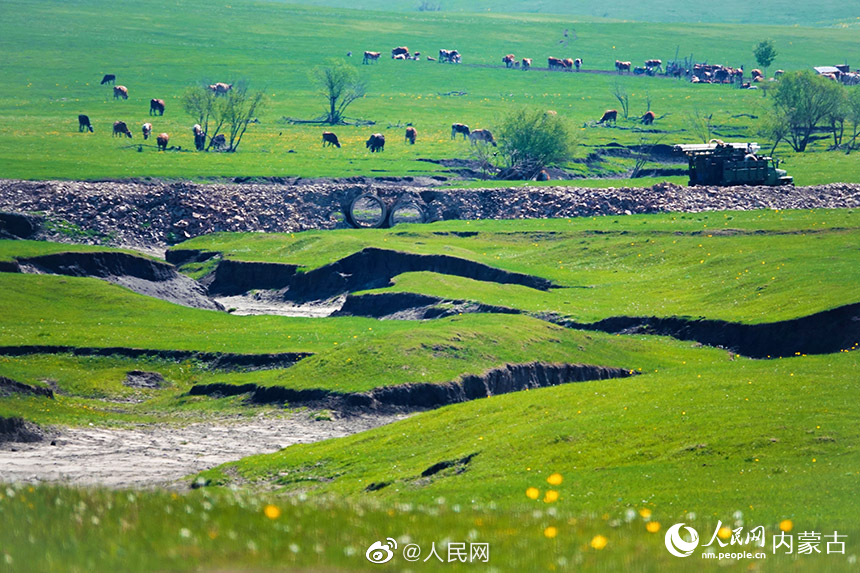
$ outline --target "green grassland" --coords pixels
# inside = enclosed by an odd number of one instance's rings
[[[456,297],[536,312],[555,312],[583,322],[621,315],[685,315],[754,323],[794,318],[857,300],[858,214],[851,210],[708,212],[548,220],[441,222],[428,225],[399,226],[388,230],[351,230],[289,234],[214,234],[189,240],[174,248],[220,252],[229,259],[299,264],[306,269],[314,269],[370,246],[418,253],[457,256],[511,271],[542,276],[565,288],[541,291],[518,285],[504,285],[429,273],[408,273],[395,278],[394,291],[417,292],[447,298]],[[458,236],[463,229],[476,235]],[[810,256],[811,250],[822,256]]]
[[[576,155],[581,160],[597,145],[614,142],[632,146],[644,140],[671,143],[696,141],[688,117],[693,112],[714,113],[715,137],[759,140],[757,127],[769,104],[760,92],[737,90],[724,86],[697,86],[663,78],[505,70],[499,59],[510,51],[544,66],[546,56],[583,57],[587,69],[612,70],[614,60],[672,59],[676,49],[699,60],[754,67],[751,48],[760,38],[773,37],[780,55],[773,66],[791,70],[858,57],[854,29],[724,24],[662,24],[582,20],[575,16],[365,12],[243,0],[224,5],[192,0],[180,3],[110,3],[100,0],[73,2],[5,2],[0,27],[0,47],[6,55],[0,98],[0,170],[4,176],[31,179],[157,177],[198,179],[240,176],[290,176],[409,175],[441,173],[444,167],[417,159],[469,158],[469,144],[450,140],[450,123],[463,122],[475,127],[493,127],[507,111],[520,105],[555,110],[571,124],[580,143]],[[267,104],[236,154],[192,153],[191,118],[182,112],[180,98],[185,88],[203,81],[230,81],[245,78],[266,94]],[[325,127],[283,123],[282,117],[317,118],[324,104],[309,80],[308,71],[329,57],[344,57],[349,50],[368,85],[368,96],[352,105],[348,115],[377,122],[373,127],[338,126],[343,149],[321,148],[320,133]],[[798,184],[859,180],[852,156],[826,151],[826,139],[801,156],[782,152]],[[432,56],[440,47],[457,48],[465,58],[459,67],[428,62],[396,62],[384,57],[375,65],[360,66],[360,55],[365,49],[383,51],[403,44]],[[617,80],[630,96],[631,119],[610,128],[590,126],[605,109],[619,106],[611,93]],[[589,165],[571,163],[571,171],[593,177],[618,177],[633,167],[627,159]],[[152,121],[156,134],[165,130],[182,150],[160,153],[138,133],[144,121]],[[129,101],[113,100],[110,86],[98,86],[101,75],[109,72],[130,89]],[[389,135],[383,154],[369,154],[362,143],[373,130]],[[642,131],[634,119],[646,111],[648,98],[659,118],[652,131]],[[126,120],[134,134],[134,140],[112,138],[109,130],[114,120]],[[165,117],[148,116],[148,100],[157,96],[168,103]],[[419,130],[418,145],[406,146],[399,126],[411,123]],[[89,114],[96,133],[78,133],[76,115]],[[565,28],[576,28],[576,40],[568,45],[559,44]],[[466,96],[445,96],[451,92],[467,92]]]
[[[423,550],[415,569],[467,571],[481,568],[498,571],[690,571],[690,560],[673,557],[663,548],[663,534],[674,518],[644,501],[631,504],[624,512],[589,516],[571,510],[562,502],[549,506],[538,501],[520,505],[517,509],[498,509],[489,504],[450,505],[443,502],[432,504],[314,501],[246,491],[177,493],[19,486],[0,490],[0,516],[22,527],[0,529],[0,538],[5,542],[0,567],[11,571],[24,570],[85,572],[119,570],[132,572],[160,570],[323,571],[361,570],[402,571],[410,567],[400,552],[407,543],[417,543]],[[701,560],[696,553],[697,567],[706,571],[746,571],[752,565],[761,571],[853,571],[851,555],[771,555],[768,537],[767,560]],[[446,544],[452,543],[489,543],[489,563],[447,562]],[[394,560],[384,565],[371,565],[364,555],[371,543],[391,537],[399,541]],[[717,517],[690,513],[682,519],[709,539],[717,525]],[[763,524],[769,537],[777,530],[777,524],[748,519],[741,508],[746,529]],[[429,563],[423,562],[432,542],[443,563],[431,557]],[[792,520],[795,534],[813,520]],[[854,530],[839,529],[840,534],[848,532],[847,554]],[[832,535],[832,528],[824,526],[825,535]]]
[[[420,1],[392,3],[381,0],[359,0],[355,2],[347,2],[343,0],[302,0],[299,4],[382,11],[419,12],[435,9],[442,12],[557,14],[575,18],[579,21],[611,19],[615,20],[663,23],[715,23],[789,25],[850,28],[858,26],[857,17],[845,9],[845,5],[831,0],[814,4],[798,3],[782,0],[766,0],[758,3],[730,0],[718,4],[701,0],[693,0],[680,4],[666,0],[654,0],[646,4],[627,0],[612,0],[596,3],[579,0],[566,1],[558,0],[516,0],[512,1],[486,0],[469,1],[461,0],[439,0],[425,3]],[[569,36],[574,41],[579,39],[575,28]]]
[[[357,391],[412,382],[445,382],[503,364],[538,360],[606,365],[633,370],[638,376],[533,390],[448,406],[347,438],[296,447],[219,466],[198,476],[210,486],[189,494],[84,490],[52,486],[0,488],[0,519],[16,526],[0,528],[0,568],[51,570],[326,569],[367,569],[364,551],[376,539],[406,535],[423,546],[463,538],[489,542],[499,570],[685,570],[689,564],[666,553],[662,534],[671,523],[686,521],[708,539],[718,522],[734,524],[738,510],[747,529],[763,524],[770,537],[787,518],[797,529],[848,534],[846,555],[776,556],[755,563],[763,570],[843,570],[856,553],[858,456],[857,351],[759,361],[691,342],[645,335],[613,335],[567,329],[524,315],[466,314],[428,321],[240,316],[188,308],[152,299],[95,279],[0,273],[0,345],[110,346],[252,353],[299,351],[316,353],[289,369],[220,371],[198,362],[65,355],[0,356],[0,376],[55,389],[55,398],[0,397],[0,417],[20,416],[44,426],[126,426],[157,422],[174,424],[281,411],[283,407],[250,405],[243,397],[219,398],[187,395],[193,384],[221,383]],[[857,213],[845,210],[665,214],[565,220],[444,222],[377,230],[296,233],[292,235],[214,235],[189,241],[180,247],[217,250],[232,259],[291,262],[312,269],[369,246],[458,256],[508,270],[543,276],[567,287],[547,292],[428,273],[396,276],[394,289],[505,304],[529,311],[553,310],[582,320],[622,314],[688,314],[756,323],[795,317],[857,301]],[[131,369],[160,372],[168,383],[160,390],[131,389],[121,383]],[[62,245],[0,241],[1,258],[61,251]],[[714,562],[713,568],[746,569],[750,562]],[[426,477],[421,474],[440,461],[452,466]],[[608,541],[601,551],[590,544],[599,535]],[[281,509],[275,518],[263,510],[269,503]],[[553,473],[562,474],[562,483],[546,483]],[[530,486],[538,489],[538,499],[526,497]],[[389,570],[404,569],[399,555]]]
[[[126,249],[117,249],[99,245],[84,245],[65,243],[57,243],[41,241],[17,240],[0,240],[0,262],[8,262],[17,259],[23,259],[59,253],[74,252],[121,252],[146,257],[147,256],[138,252]]]

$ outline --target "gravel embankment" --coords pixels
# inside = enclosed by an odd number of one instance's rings
[[[329,182],[298,184],[198,184],[183,182],[101,182],[0,180],[0,211],[45,214],[49,220],[71,222],[73,231],[47,233],[47,238],[127,246],[146,249],[162,248],[173,242],[216,231],[292,231],[333,228],[339,224],[331,215],[357,194],[372,191],[390,203],[406,193],[422,204],[433,218],[462,219],[544,218],[680,211],[835,208],[860,208],[860,184],[832,184],[810,187],[736,187],[732,188],[684,187],[666,183],[643,189],[620,188],[600,189],[562,187],[441,190],[382,182],[354,184]]]

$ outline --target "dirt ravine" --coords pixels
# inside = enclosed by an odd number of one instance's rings
[[[98,485],[114,487],[188,486],[181,479],[187,475],[254,454],[274,452],[292,444],[313,442],[349,435],[402,419],[406,415],[363,415],[316,421],[311,413],[300,412],[292,415],[267,415],[214,422],[196,423],[181,427],[163,425],[143,426],[134,429],[72,428],[59,430],[59,435],[37,443],[0,443],[0,482],[59,482],[76,485]]]
[[[715,210],[842,208],[860,208],[860,184],[837,183],[810,187],[684,187],[665,182],[643,189],[624,188],[625,180],[618,180],[619,188],[599,189],[568,187],[545,187],[478,189],[437,189],[417,186],[414,182],[391,182],[362,179],[354,183],[339,181],[199,184],[184,182],[137,182],[25,181],[0,179],[0,210],[19,214],[42,213],[51,222],[41,238],[71,242],[98,243],[129,247],[158,254],[168,245],[193,237],[217,231],[289,232],[338,227],[344,206],[358,194],[371,192],[390,204],[407,196],[424,209],[430,220],[550,218],[668,212],[695,212]]]

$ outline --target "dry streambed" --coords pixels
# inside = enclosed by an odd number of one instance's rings
[[[291,415],[261,415],[257,417],[191,424],[181,427],[162,425],[137,427],[130,429],[112,429],[91,427],[56,430],[53,436],[37,442],[0,442],[0,482],[29,482],[56,481],[79,485],[102,485],[114,487],[168,486],[183,477],[249,455],[274,452],[292,444],[313,442],[348,435],[401,419],[405,415],[361,415],[317,421],[312,414],[301,412]]]

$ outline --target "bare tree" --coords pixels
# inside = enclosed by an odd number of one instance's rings
[[[358,70],[341,59],[330,59],[325,66],[319,66],[313,69],[311,73],[312,79],[319,89],[320,94],[326,98],[328,109],[324,122],[333,125],[345,123],[344,114],[349,105],[366,94],[366,83],[360,79]]]
[[[614,85],[613,92],[614,97],[618,100],[622,108],[623,115],[625,119],[628,119],[629,97],[627,93],[625,88],[616,80]]]
[[[687,115],[691,131],[704,143],[708,143],[712,137],[712,131],[713,113],[705,115],[698,107],[695,107],[692,113]]]
[[[228,150],[235,153],[249,125],[255,117],[257,111],[264,102],[263,91],[249,93],[247,82],[238,82],[225,96],[222,116],[227,127],[228,145]]]
[[[640,177],[643,168],[646,163],[651,160],[651,153],[654,147],[662,141],[663,136],[656,139],[650,139],[643,135],[639,139],[638,151],[635,159],[634,168],[630,176],[631,179]]]
[[[188,88],[183,95],[183,107],[187,114],[191,116],[196,123],[201,126],[203,133],[202,137],[203,147],[198,147],[198,151],[205,149],[205,142],[210,139],[210,130],[212,131],[211,137],[215,137],[220,131],[223,126],[224,120],[223,115],[218,112],[220,102],[216,100],[216,93],[205,85]]]
[[[206,85],[197,86],[187,89],[183,97],[183,108],[201,126],[203,133],[203,141],[209,141],[204,150],[209,150],[218,135],[223,133],[227,145],[226,150],[234,153],[240,144],[249,124],[251,123],[264,100],[263,92],[250,93],[248,83],[245,81],[233,82],[233,87],[225,94],[219,95]]]

